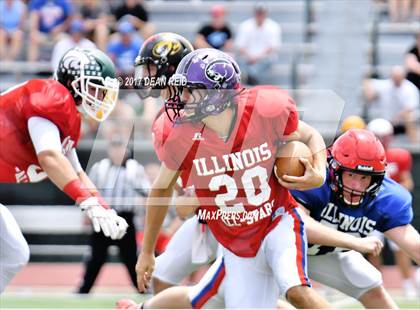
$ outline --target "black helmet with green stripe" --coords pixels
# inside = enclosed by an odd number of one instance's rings
[[[102,121],[106,119],[115,107],[118,99],[119,83],[116,77],[115,66],[109,57],[101,51],[95,48],[72,48],[64,54],[60,61],[57,69],[55,73],[55,78],[68,89],[73,96],[77,104],[81,104],[85,112],[91,117],[98,121]]]

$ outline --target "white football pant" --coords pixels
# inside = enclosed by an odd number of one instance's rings
[[[295,286],[311,286],[307,274],[307,242],[303,223],[295,210],[283,214],[282,218],[275,228],[266,235],[256,256],[247,258],[237,256],[223,247],[223,257],[219,257],[197,285],[189,288],[189,298],[193,308],[275,308],[279,296],[285,296],[288,290]]]
[[[358,252],[354,251],[347,251],[349,252],[331,253],[323,255],[312,256],[308,256],[308,267],[309,275],[311,279],[338,290],[349,296],[358,299],[365,293],[374,288],[382,285],[382,277],[380,272]]]
[[[0,293],[2,293],[7,285],[23,266],[25,266],[29,260],[29,248],[27,243],[23,236],[21,231],[13,216],[7,208],[0,203]]]
[[[176,285],[180,283],[183,279],[200,267],[207,265],[213,261],[216,257],[218,243],[209,229],[207,225],[199,224],[197,216],[194,216],[184,222],[181,227],[177,230],[170,240],[164,252],[156,258],[155,270],[152,276],[166,283]]]

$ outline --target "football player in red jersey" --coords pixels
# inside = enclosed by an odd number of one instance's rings
[[[105,120],[114,108],[118,98],[119,84],[115,76],[115,68],[108,56],[96,49],[80,49],[76,48],[68,51],[61,60],[55,75],[55,79],[40,79],[30,80],[5,91],[0,95],[0,183],[15,183],[38,182],[48,177],[55,185],[75,201],[91,220],[95,231],[101,231],[113,239],[122,238],[127,228],[127,223],[112,210],[100,195],[81,167],[75,149],[79,140],[81,123],[80,111],[99,121]],[[28,246],[11,214],[4,206],[0,205],[0,218],[2,230],[0,237],[1,244],[0,261],[0,292],[27,261],[29,256]]]
[[[134,76],[136,89],[142,98],[151,97],[156,98],[161,96],[165,98],[169,96],[169,90],[168,83],[182,58],[195,49],[185,37],[169,32],[162,32],[154,35],[148,38],[143,44],[135,61],[135,74]]]
[[[207,226],[195,216],[186,220],[170,239],[164,252],[157,257],[155,270],[152,281],[153,293],[156,294],[167,288],[181,283],[183,279],[190,275],[193,277],[196,270],[202,266],[208,266],[214,259],[216,255],[217,243]],[[153,35],[144,42],[135,61],[135,84],[139,94],[142,98],[149,97],[160,97],[164,100],[168,99],[174,89],[167,83],[174,73],[182,58],[194,50],[191,44],[186,38],[174,33],[165,32]],[[183,188],[186,182],[181,176],[175,186],[175,195],[174,202],[178,215],[183,218],[182,213],[191,208],[185,206],[195,199],[189,193],[193,191],[189,188]],[[160,115],[166,113],[163,107],[154,118],[158,119]],[[161,135],[160,131],[155,130],[154,134]],[[193,205],[195,210],[196,201]],[[176,260],[176,267],[173,266]]]
[[[409,151],[402,148],[390,148],[389,146],[393,137],[393,125],[387,120],[378,118],[373,120],[368,123],[367,129],[373,132],[381,141],[386,151],[387,164],[386,173],[389,177],[403,186],[410,192],[414,189],[414,184],[411,172],[412,164],[412,156]],[[403,279],[402,286],[405,297],[416,297],[417,293],[413,277],[412,264],[410,259],[395,243],[390,240],[388,240],[389,245],[394,254],[396,263],[399,269]],[[379,270],[381,266],[381,257],[369,255],[369,261]],[[383,241],[384,241],[384,235],[379,232],[375,231],[375,235]]]
[[[226,269],[225,292],[226,307],[275,307],[278,295],[283,293],[296,307],[328,307],[328,303],[311,290],[306,273],[306,238],[302,222],[294,209],[296,204],[286,188],[307,189],[321,186],[325,178],[326,155],[324,142],[319,133],[308,125],[300,121],[293,101],[285,92],[273,87],[245,90],[240,90],[240,71],[235,61],[223,52],[212,49],[203,49],[192,52],[183,58],[172,80],[179,87],[165,105],[174,124],[170,124],[169,117],[162,114],[153,124],[155,148],[162,162],[160,173],[153,185],[147,203],[147,216],[144,242],[137,266],[139,290],[144,291],[148,286],[154,266],[154,245],[172,193],[174,183],[181,172],[188,174],[187,185],[194,185],[196,194],[200,202],[199,217],[205,219],[216,238],[222,245]],[[311,149],[314,155],[314,166],[303,160],[306,170],[304,177],[283,176],[282,185],[271,175],[278,144],[292,140],[304,141]]]

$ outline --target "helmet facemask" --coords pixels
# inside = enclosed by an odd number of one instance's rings
[[[204,118],[211,115],[218,115],[236,102],[235,97],[242,93],[243,89],[235,88],[237,89],[208,89],[204,84],[197,82],[188,82],[186,76],[182,74],[174,74],[170,79],[168,85],[169,97],[165,102],[165,109],[167,114],[171,121],[175,123],[196,122],[200,121]]]
[[[149,97],[158,98],[161,94],[161,90],[165,89],[167,85],[168,78],[172,75],[176,68],[169,68],[169,64],[161,59],[162,60],[154,60],[150,57],[144,58],[137,57],[135,64],[135,72],[134,74],[135,86],[138,91],[139,96],[143,99]]]
[[[169,83],[169,98],[165,102],[165,109],[167,114],[171,121],[175,123],[196,122],[200,121],[207,116],[220,114],[234,102],[234,98],[242,91],[226,89],[206,89],[205,84],[195,83],[187,83],[185,76],[178,74],[174,74]],[[175,80],[176,80],[175,84],[183,80],[183,86],[173,86]]]
[[[85,73],[93,72],[94,73],[92,65],[85,61],[81,60],[80,66],[81,68],[79,77],[72,82],[72,87],[77,95],[82,98],[82,105],[84,112],[97,121],[102,122],[107,118],[114,108],[118,100],[119,87],[119,83],[117,79],[108,77],[104,78],[99,75],[86,75]]]
[[[176,69],[176,73],[171,76],[167,85],[174,87],[170,92],[170,96],[165,102],[166,111],[171,120],[176,123],[191,122],[198,122],[208,116],[219,114],[235,103],[234,97],[241,93],[240,82],[240,71],[238,66],[234,60],[228,55],[220,51],[213,49],[199,49],[190,53],[183,58]],[[169,112],[174,113],[172,118]]]
[[[378,193],[385,175],[385,171],[376,172],[370,171],[365,171],[356,169],[352,169],[344,167],[331,157],[329,163],[331,183],[331,187],[336,197],[346,206],[351,208],[355,208],[359,206],[363,203],[366,205],[367,203],[375,198]],[[344,184],[343,179],[343,174],[345,171],[356,174],[370,176],[371,178],[368,186],[363,191],[359,191],[349,187]],[[350,197],[350,202],[345,196],[346,192]],[[356,198],[359,198],[358,201],[352,201]]]

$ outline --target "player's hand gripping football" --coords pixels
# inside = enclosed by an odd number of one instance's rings
[[[145,293],[150,286],[151,279],[155,264],[155,259],[154,254],[149,254],[145,253],[142,251],[138,258],[137,265],[136,263],[137,282],[138,288],[141,293]]]
[[[308,159],[304,158],[299,158],[300,162],[305,166],[305,171],[303,176],[298,177],[296,176],[284,175],[278,179],[281,185],[286,188],[292,190],[290,189],[297,190],[306,190],[319,187],[324,183],[325,179],[325,170],[321,170],[317,169],[310,163]]]
[[[374,256],[378,256],[381,252],[383,245],[382,241],[376,237],[372,236],[364,238],[357,238],[354,243],[353,247],[353,250],[357,251],[363,254],[373,254]]]
[[[85,211],[87,215],[90,219],[94,229],[96,233],[102,231],[105,236],[110,238],[114,240],[120,239],[125,235],[128,225],[124,218],[118,216],[114,210],[105,208],[103,207],[97,197],[90,197],[80,203],[80,208]]]

